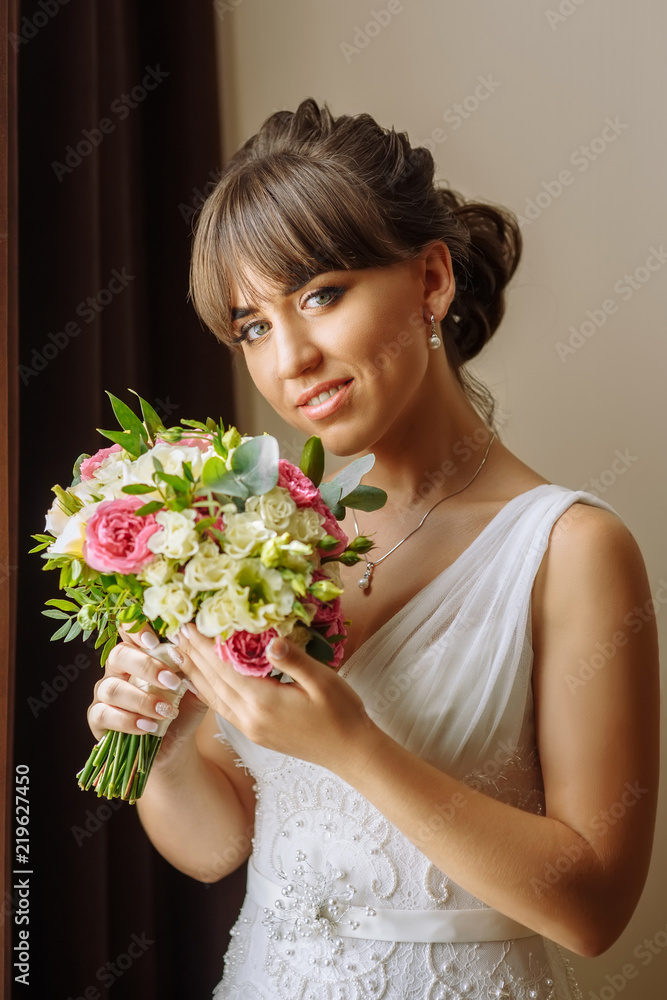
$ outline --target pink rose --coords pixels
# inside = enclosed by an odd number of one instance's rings
[[[283,459],[279,459],[279,473],[277,485],[288,490],[297,507],[312,507],[319,496],[319,491],[302,471],[296,466]]]
[[[212,436],[208,435],[209,436],[187,438],[183,437],[177,442],[167,442],[175,447],[198,447],[203,451],[207,451],[211,444]],[[164,438],[158,436],[156,439],[156,444],[161,443],[165,443]]]
[[[227,641],[222,642],[218,636],[215,641],[215,651],[220,658],[229,662],[240,674],[262,677],[269,675],[273,667],[266,657],[265,652],[267,645],[277,634],[276,630],[272,628],[260,634],[253,634],[246,631],[235,632]]]
[[[308,602],[316,606],[316,612],[311,624],[328,637],[345,634],[344,621],[344,616],[342,612],[340,596],[329,602],[323,602],[311,595]],[[334,656],[331,662],[336,669],[339,665],[344,655],[343,643],[344,639],[334,643]],[[326,579],[325,574],[318,570],[313,575],[313,579]],[[326,625],[326,629],[321,628]]]
[[[94,473],[106,458],[112,454],[123,450],[120,444],[116,444],[107,448],[103,448],[99,450],[93,455],[83,461],[80,467],[80,473],[81,479],[85,481],[90,480],[94,477]]]
[[[327,534],[339,539],[339,544],[330,550],[327,550],[326,555],[339,555],[348,545],[349,541],[348,537],[341,527],[338,521],[332,514],[330,509],[323,501],[318,490],[318,497],[311,505],[316,512],[322,515],[325,519],[323,524],[323,528]]]
[[[154,513],[145,516],[135,515],[135,510],[146,502],[141,496],[130,496],[124,498],[100,502],[86,525],[83,557],[86,563],[94,569],[106,573],[132,574],[156,557],[146,544],[152,534],[159,529]]]

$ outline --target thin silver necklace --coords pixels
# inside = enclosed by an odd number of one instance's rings
[[[493,432],[484,456],[477,470],[471,478],[464,486],[436,502],[424,515],[418,525],[379,559],[371,562],[365,555],[366,567],[363,577],[358,580],[358,584],[359,588],[366,592],[369,590],[374,569],[417,531],[419,530],[431,512],[440,504],[451,497],[462,491],[469,486],[479,473],[487,458],[492,443],[496,436],[496,432]],[[353,519],[357,535],[361,534],[360,533],[355,513],[353,509]]]

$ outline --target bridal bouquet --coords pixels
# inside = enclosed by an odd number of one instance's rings
[[[291,680],[271,666],[264,652],[274,635],[287,636],[321,662],[336,668],[342,659],[345,634],[340,599],[342,592],[339,563],[351,565],[373,546],[364,535],[350,541],[339,525],[347,506],[369,511],[384,505],[385,492],[359,483],[375,462],[371,454],[355,461],[328,483],[321,483],[325,458],[319,437],[306,441],[299,467],[279,457],[278,441],[268,435],[248,437],[221,422],[185,420],[167,429],[149,403],[139,396],[142,418],[118,398],[108,393],[121,430],[99,432],[114,443],[92,455],[79,455],[69,487],[54,486],[55,501],[46,516],[45,533],[33,534],[47,569],[60,569],[59,585],[67,598],[49,600],[43,614],[62,622],[51,638],[69,641],[81,634],[85,641],[96,631],[95,648],[102,647],[101,666],[118,640],[118,623],[135,632],[147,623],[167,641],[192,620],[202,634],[215,639],[215,652],[243,674]],[[135,802],[142,794],[154,759],[170,720],[164,719],[155,734],[134,735],[108,730],[99,741],[77,777],[82,790],[94,787],[98,795]],[[166,642],[150,653],[175,669],[165,654]],[[176,695],[176,705],[188,687],[184,678]],[[132,682],[152,693],[152,687],[136,677]]]

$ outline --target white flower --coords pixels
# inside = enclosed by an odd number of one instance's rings
[[[314,543],[320,540],[325,533],[322,527],[326,518],[311,508],[306,507],[297,509],[290,520],[288,529],[294,538],[305,543]]]
[[[157,555],[153,560],[142,568],[137,575],[139,579],[143,580],[152,586],[160,586],[165,584],[171,580],[174,574],[173,567],[163,555]]]
[[[191,557],[197,552],[199,545],[198,535],[194,527],[196,511],[192,509],[187,509],[181,512],[168,510],[158,511],[155,516],[157,523],[161,525],[163,530],[154,532],[147,541],[148,548],[155,553],[161,553],[170,558],[183,561]]]
[[[57,537],[60,535],[67,525],[71,516],[64,511],[57,499],[46,514],[45,523],[45,530]]]
[[[222,634],[225,638],[235,630],[243,630],[257,634],[284,620],[291,614],[294,598],[291,588],[283,579],[278,570],[265,568],[258,559],[243,559],[238,564],[236,573],[225,588],[202,602],[195,622],[202,634],[212,637]]]
[[[235,558],[241,558],[252,555],[260,550],[263,543],[268,539],[275,536],[276,532],[267,528],[254,512],[248,512],[225,515],[225,552]]]
[[[190,462],[193,475],[197,479],[201,474],[203,465],[201,448],[194,446],[184,446],[176,443],[172,444],[161,442],[134,461],[129,472],[132,482],[152,484],[155,470],[153,458],[157,458],[167,474],[183,476],[183,461]]]
[[[217,590],[225,587],[232,578],[235,567],[234,562],[227,555],[223,554],[215,543],[211,539],[206,539],[200,543],[199,552],[185,565],[184,582],[190,591],[200,591]]]
[[[143,600],[143,612],[151,621],[159,617],[168,625],[168,633],[176,633],[182,624],[191,621],[194,613],[194,607],[191,598],[186,589],[180,581],[175,581],[162,585],[149,587],[145,590]]]
[[[336,561],[324,563],[320,566],[321,571],[339,587],[342,587],[340,563]]]
[[[291,520],[296,511],[297,507],[288,490],[277,486],[263,495],[250,497],[246,503],[246,511],[258,512],[262,520],[267,527],[275,532],[282,533],[289,529]]]
[[[81,558],[83,554],[83,544],[85,540],[85,531],[87,522],[97,507],[98,503],[92,503],[84,506],[69,518],[65,527],[47,551],[51,555],[62,554],[70,554]]]

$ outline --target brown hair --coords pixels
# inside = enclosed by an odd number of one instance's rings
[[[457,191],[434,186],[435,163],[426,147],[411,147],[407,134],[381,127],[369,114],[333,116],[325,102],[321,108],[309,97],[294,112],[278,111],[267,118],[261,127],[228,161],[219,182],[202,207],[195,226],[189,290],[198,315],[222,342],[234,344],[231,328],[230,278],[254,302],[258,297],[249,277],[250,271],[283,290],[328,271],[375,267],[414,258],[430,243],[441,239],[450,249],[456,283],[456,296],[440,325],[448,360],[463,390],[493,430],[495,402],[489,390],[463,367],[483,349],[501,322],[505,308],[504,289],[517,267],[522,251],[522,237],[516,216],[501,206],[465,200]]]

